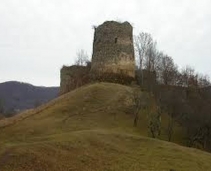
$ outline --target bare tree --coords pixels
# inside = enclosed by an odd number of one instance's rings
[[[182,69],[181,74],[181,81],[183,84],[183,86],[188,87],[195,87],[202,88],[210,86],[210,80],[208,75],[206,75],[198,73],[195,72],[194,68],[190,67],[191,66],[186,66],[186,67]]]
[[[198,85],[201,89],[202,88],[210,86],[210,80],[208,75],[198,74]]]
[[[174,119],[172,115],[172,112],[169,116],[167,130],[168,141],[170,142],[171,141],[174,129],[174,125],[175,123]]]
[[[135,47],[138,58],[138,65],[140,68],[141,71],[143,68],[143,61],[146,56],[147,56],[148,50],[152,45],[153,44],[153,40],[151,35],[147,33],[141,32],[137,37],[136,35],[134,39],[135,41]]]
[[[159,113],[158,111],[155,113],[149,113],[148,118],[148,128],[151,134],[152,138],[156,138],[156,137],[160,136],[161,132],[161,113]]]
[[[158,53],[157,48],[156,49],[157,44],[156,42],[152,42],[152,43],[148,48],[146,52],[145,59],[144,57],[143,64],[144,67],[147,71],[154,72],[156,68],[157,57]]]
[[[188,87],[194,87],[192,86],[197,87],[198,85],[198,80],[197,76],[198,77],[195,73],[195,69],[192,67],[187,65],[186,67],[182,69],[181,73],[181,77],[183,85],[183,86]]]
[[[139,117],[139,113],[141,109],[141,96],[140,92],[136,91],[134,91],[133,96],[134,110],[134,124],[133,124],[136,128],[138,121]]]
[[[135,47],[138,64],[139,69],[138,72],[139,81],[140,81],[142,85],[144,80],[143,75],[144,74],[143,69],[147,70],[149,72],[144,72],[147,73],[153,71],[155,71],[155,66],[157,53],[156,46],[156,42],[154,42],[152,37],[150,34],[142,32],[137,36],[134,38],[135,42]]]
[[[160,61],[159,59],[159,64],[157,64],[157,75],[159,75],[159,79],[161,82],[162,83],[166,85],[175,85],[178,69],[177,71],[177,67],[174,63],[173,59],[167,55],[164,55],[163,53],[159,55]]]
[[[86,64],[89,62],[87,53],[82,49],[78,51],[76,55],[77,55],[77,57],[75,61],[75,65],[82,66],[88,65]]]
[[[149,102],[149,98],[147,94],[143,92],[142,92],[139,90],[135,90],[133,93],[132,98],[133,102],[134,116],[134,124],[132,124],[136,127],[138,123],[139,118],[139,114],[141,110],[147,108],[147,106]]]

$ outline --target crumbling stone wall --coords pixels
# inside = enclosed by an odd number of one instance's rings
[[[129,81],[135,78],[135,64],[134,55],[133,36],[132,32],[133,30],[132,26],[127,22],[121,23],[113,21],[107,21],[102,24],[95,29],[92,60],[91,71],[92,78],[98,80],[116,82],[121,78],[120,82],[123,80],[127,80]]]
[[[90,66],[80,66],[74,65],[72,66],[63,66],[60,72],[60,95],[64,94],[81,86],[88,83],[89,81],[89,76]]]

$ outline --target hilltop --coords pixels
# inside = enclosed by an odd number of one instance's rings
[[[18,171],[27,170],[33,171],[38,170],[61,171],[71,170],[78,171],[113,170],[118,171],[122,170],[133,171],[147,170],[154,171],[168,171],[172,169],[176,171],[190,171],[194,170],[201,171],[211,171],[211,154],[196,149],[184,147],[174,143],[165,142],[166,136],[163,132],[159,140],[150,138],[147,128],[147,115],[148,111],[141,111],[141,116],[137,127],[133,127],[133,112],[131,96],[137,87],[133,87],[110,83],[96,83],[83,86],[48,103],[37,108],[8,119],[4,119],[0,121],[0,170],[10,171],[14,169]],[[182,138],[176,135],[182,135],[180,127],[178,124],[173,141],[182,144]],[[162,115],[162,126],[165,127],[167,115]],[[154,98],[146,92],[142,92],[147,94],[150,98]]]

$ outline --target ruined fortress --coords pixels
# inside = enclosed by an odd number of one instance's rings
[[[130,84],[135,78],[135,61],[134,57],[133,34],[133,28],[129,22],[120,23],[113,21],[107,21],[95,28],[94,38],[93,43],[93,50],[92,59],[91,63],[86,66],[77,66],[75,65],[67,67],[68,66],[63,66],[60,73],[61,80],[60,85],[60,94],[66,93],[74,89],[90,82],[98,81],[115,82],[115,83]]]

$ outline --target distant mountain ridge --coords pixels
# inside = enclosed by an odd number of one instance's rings
[[[3,108],[3,112],[6,114],[11,113],[16,113],[24,110],[33,108],[47,102],[52,99],[58,96],[59,91],[59,87],[53,87],[35,86],[28,83],[24,83],[16,81],[7,81],[9,82],[0,83],[0,104]]]

